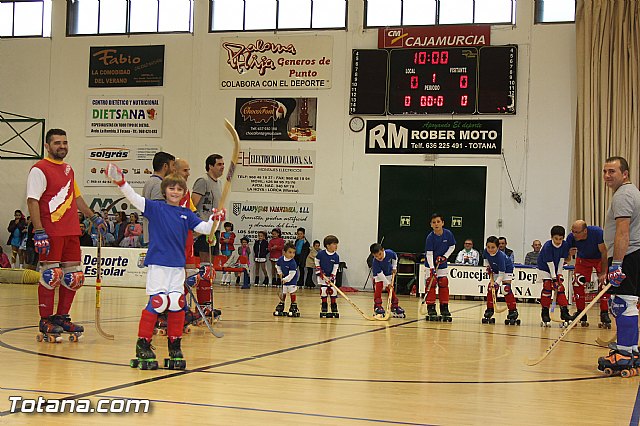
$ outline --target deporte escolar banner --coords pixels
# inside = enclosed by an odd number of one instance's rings
[[[479,155],[500,154],[502,147],[502,120],[367,120],[366,127],[365,154],[454,154]]]

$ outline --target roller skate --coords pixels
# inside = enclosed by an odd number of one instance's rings
[[[300,317],[300,313],[296,302],[292,302],[289,309],[288,316],[291,317]]]
[[[154,347],[151,345],[151,341],[144,338],[138,338],[136,345],[136,358],[130,360],[130,368],[138,368],[141,370],[154,370],[158,369],[158,364],[155,353],[153,351]]]
[[[211,323],[213,323],[217,321],[221,316],[221,311],[217,309],[213,308],[213,306],[211,302],[206,302],[202,304],[202,308],[204,313],[206,317],[210,318]]]
[[[184,370],[186,367],[186,362],[183,357],[183,354],[181,350],[181,338],[178,337],[174,338],[168,338],[168,344],[169,358],[164,358],[164,368],[174,370]]]
[[[426,321],[430,321],[435,322],[441,321],[441,317],[438,314],[435,307],[435,304],[427,304],[427,314],[425,318]]]
[[[405,310],[402,308],[398,306],[391,308],[392,314],[394,318],[406,318]]]
[[[569,326],[573,320],[573,316],[570,314],[567,306],[561,306],[560,309],[560,315],[562,322],[560,326],[561,328],[565,328]]]
[[[381,318],[383,318],[385,315],[385,311],[383,307],[381,306],[375,306],[374,309],[374,317]]]
[[[254,281],[254,285],[257,286],[259,286],[260,282],[259,281],[259,276],[256,276]]]
[[[509,310],[507,317],[504,321],[505,325],[518,325],[518,327],[521,323],[521,321],[522,320],[518,319],[518,313],[517,309],[512,309],[514,310]]]
[[[37,341],[40,342],[58,343],[62,341],[61,335],[64,331],[62,327],[58,325],[53,322],[53,316],[48,318],[41,318],[39,325],[39,332],[36,337]]]
[[[550,316],[549,309],[548,307],[542,307],[541,314],[541,319],[542,319],[541,323],[541,327],[551,327],[551,320]]]
[[[61,327],[65,333],[69,333],[69,340],[72,342],[78,342],[82,338],[84,330],[83,326],[78,324],[74,324],[70,319],[70,315],[54,315],[52,318],[52,322],[57,325]]]
[[[167,335],[167,317],[166,313],[162,313],[164,314],[159,314],[157,320],[154,330],[153,334],[156,335],[163,336]]]
[[[482,324],[495,324],[495,318],[493,318],[494,313],[494,309],[492,308],[487,308],[484,313],[484,315],[482,319]]]
[[[323,302],[322,301],[321,306],[320,318],[330,318],[330,317],[328,313],[328,306],[327,302]]]
[[[587,314],[586,313],[581,317],[580,322],[580,326],[583,327],[588,327],[589,325],[587,318]],[[572,320],[573,321],[583,312],[581,311],[575,311],[577,312],[573,315]]]
[[[284,302],[281,301],[276,307],[273,313],[274,316],[286,316],[288,315],[284,312],[285,308]]]
[[[599,328],[607,329],[611,329],[611,319],[610,319],[608,311],[601,311],[600,314],[600,322],[598,325]]]
[[[639,372],[637,354],[623,350],[615,349],[610,352],[608,356],[598,358],[598,370],[602,372],[608,376],[619,375],[626,378],[638,375]]]
[[[339,314],[337,304],[336,302],[332,302],[330,306],[331,308],[330,318],[339,318]]]
[[[269,285],[269,281],[268,277],[265,277],[262,283],[262,287],[263,286],[265,287]]]
[[[451,313],[450,313],[448,308],[448,304],[441,304],[440,306],[441,320],[444,322],[452,322],[452,318]]]

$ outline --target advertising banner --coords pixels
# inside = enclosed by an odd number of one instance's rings
[[[146,284],[146,277],[147,269],[143,264],[146,255],[147,249],[124,248],[112,247],[101,247],[101,253],[102,275],[102,285],[106,287],[112,286],[131,287],[138,287],[145,288]],[[82,270],[87,280],[87,284],[94,284],[95,279],[97,272],[97,247],[81,247],[82,259]]]
[[[450,47],[458,47],[481,46],[490,45],[491,25],[446,25],[442,26],[391,27],[378,29],[378,47],[382,49],[399,48],[427,48]]]
[[[333,38],[329,36],[300,36],[294,37],[267,36],[263,37],[221,38],[220,61],[220,89],[227,89],[326,89],[331,88],[333,60]]]
[[[366,127],[365,153],[370,154],[458,154],[477,155],[500,154],[502,147],[502,120],[367,120]]]
[[[241,140],[260,140],[271,141],[275,140],[288,141],[316,141],[317,137],[316,130],[317,104],[317,98],[236,98],[236,107],[235,127]]]
[[[131,96],[123,95],[121,96],[92,96],[88,97],[85,137],[102,136],[157,138],[162,137],[163,105],[163,96]]]
[[[301,227],[306,229],[307,238],[312,235],[313,204],[309,203],[264,202],[256,201],[232,201],[231,206],[231,211],[227,213],[227,220],[234,224],[234,231],[238,240],[243,236],[248,236],[252,244],[257,238],[258,231],[265,231],[270,239],[271,229],[280,228],[284,241],[293,241],[296,237],[296,228]]]
[[[89,74],[89,87],[132,87],[163,86],[164,58],[164,45],[152,45],[150,46],[116,46],[90,47]]]
[[[111,180],[104,175],[104,171],[108,162],[114,162],[124,171],[126,180],[132,187],[142,188],[153,172],[152,161],[155,153],[161,150],[161,147],[157,145],[145,145],[141,146],[125,145],[88,145],[85,150],[84,174],[83,185],[87,187],[96,186],[100,186],[115,187]]]
[[[233,192],[275,193],[313,194],[315,179],[315,151],[285,150],[270,150],[246,149],[240,152],[233,188]]]

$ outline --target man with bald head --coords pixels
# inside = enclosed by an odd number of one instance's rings
[[[573,293],[577,311],[574,318],[585,308],[585,284],[591,280],[593,270],[595,270],[599,276],[608,269],[607,260],[607,249],[603,237],[603,232],[602,228],[595,226],[588,226],[584,220],[576,220],[571,227],[571,232],[565,240],[571,248],[569,253],[574,257],[577,253],[573,281]],[[600,301],[600,326],[607,328],[611,328],[611,322],[608,312],[608,302],[609,296],[605,294]],[[586,314],[581,320],[585,322],[588,320]]]
[[[524,265],[537,265],[537,259],[542,247],[542,244],[540,240],[534,240],[531,246],[533,250],[534,251],[526,253]]]

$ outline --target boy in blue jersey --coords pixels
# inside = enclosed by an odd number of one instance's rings
[[[394,251],[387,249],[385,250],[379,243],[375,243],[370,246],[370,251],[373,256],[372,268],[372,272],[374,280],[374,315],[385,316],[385,311],[382,305],[382,295],[383,287],[388,287],[391,294],[391,309],[393,316],[402,318],[406,317],[404,309],[400,307],[394,288],[390,285],[397,272],[398,257]]]
[[[339,265],[339,257],[336,252],[339,242],[337,237],[333,235],[329,235],[324,238],[323,243],[325,250],[320,250],[317,254],[315,260],[315,272],[317,276],[317,282],[320,287],[321,303],[321,309],[320,318],[339,318],[337,303],[337,293],[334,288],[327,283],[327,280],[335,284],[335,280]],[[327,304],[327,297],[331,298],[331,313],[328,313]]]
[[[513,279],[513,274],[514,266],[509,256],[499,249],[499,239],[495,236],[489,236],[486,241],[486,247],[483,253],[484,265],[487,269],[487,273],[494,276],[495,291],[497,292],[501,285],[504,285],[503,293],[509,312],[505,321],[505,325],[520,325],[518,318],[517,304],[511,288],[511,283]],[[492,323],[496,321],[492,319],[494,312],[494,302],[491,289],[488,285],[487,290],[487,306],[482,323]]]
[[[432,280],[432,284],[426,296],[427,312],[426,321],[437,321],[442,320],[446,322],[451,322],[451,315],[448,308],[449,299],[448,276],[448,270],[447,259],[454,251],[456,242],[452,232],[444,227],[444,218],[441,214],[435,213],[431,216],[430,224],[433,231],[426,237],[425,256],[425,266],[430,270],[430,275],[429,280]],[[441,317],[438,316],[435,306],[436,296],[436,285],[438,288],[438,295],[440,302],[440,309]]]
[[[166,175],[161,184],[161,189],[166,201],[157,201],[146,199],[134,192],[133,188],[126,182],[122,170],[113,163],[108,163],[105,173],[119,188],[132,205],[143,212],[149,223],[150,233],[154,236],[149,242],[149,246],[145,259],[145,266],[148,266],[146,292],[149,297],[148,305],[143,309],[139,325],[136,349],[136,358],[131,360],[130,365],[142,369],[157,369],[158,365],[151,345],[151,341],[158,314],[168,311],[167,320],[167,329],[169,356],[165,361],[165,368],[186,369],[186,364],[181,349],[181,340],[184,323],[186,302],[184,295],[185,268],[186,258],[184,249],[189,228],[201,234],[208,234],[214,225],[213,216],[205,223],[189,209],[180,206],[180,201],[187,190],[186,180],[177,174]],[[201,269],[200,274],[206,276],[206,271]],[[215,212],[216,218],[222,217]]]
[[[281,279],[282,285],[282,290],[279,296],[280,300],[279,304],[277,305],[273,314],[275,316],[282,316],[299,317],[300,315],[296,301],[297,282],[299,277],[298,266],[295,260],[296,252],[296,246],[291,243],[285,243],[283,250],[283,255],[276,261],[276,270]],[[287,292],[290,297],[290,306],[288,314],[284,312]]]
[[[549,311],[553,290],[555,289],[557,293],[557,302],[560,307],[561,313],[561,318],[566,326],[573,318],[568,309],[568,301],[565,294],[564,279],[562,273],[565,259],[569,257],[569,245],[564,241],[565,233],[564,227],[558,225],[551,227],[551,239],[544,244],[537,259],[538,276],[538,280],[542,280],[543,286],[540,302],[542,307],[541,315],[542,321],[542,326],[550,326],[551,322]]]

